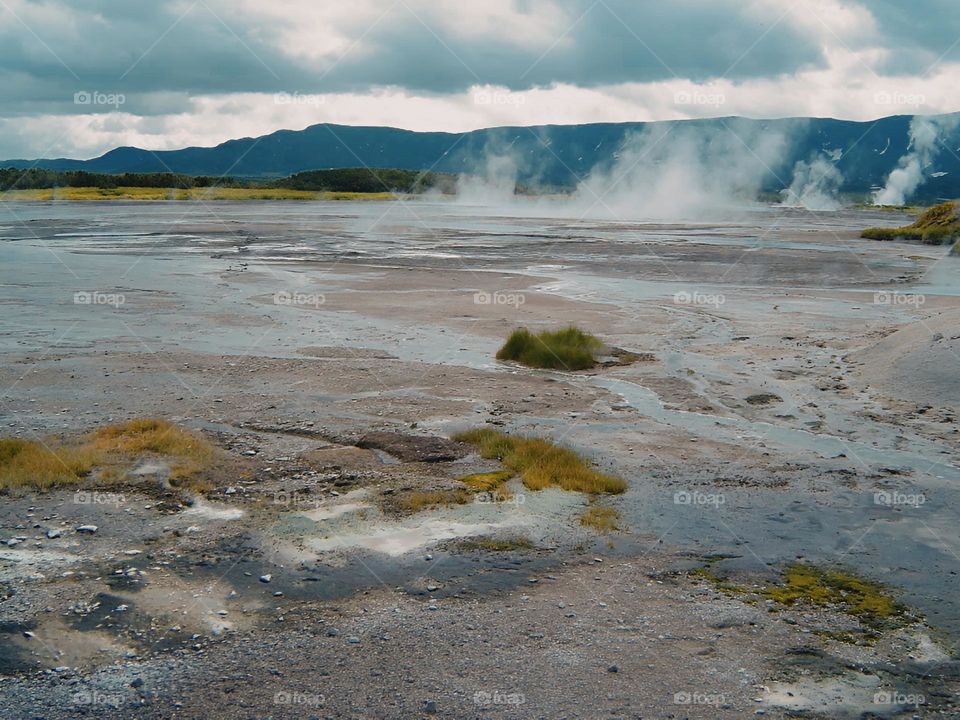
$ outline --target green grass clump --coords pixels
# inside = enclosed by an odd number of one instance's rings
[[[956,202],[946,202],[928,209],[913,224],[898,228],[888,228],[878,227],[865,229],[861,234],[862,238],[888,241],[897,240],[912,240],[931,245],[939,245],[954,241],[960,238],[960,216]]]
[[[599,506],[590,506],[581,514],[580,519],[581,525],[592,528],[598,532],[603,533],[615,532],[620,530],[619,522],[621,518],[620,513],[614,508]]]
[[[511,360],[533,368],[568,370],[580,370],[595,367],[597,353],[604,348],[604,344],[597,338],[572,326],[558,331],[544,331],[535,335],[523,327],[514,331],[495,356],[499,360]]]
[[[848,614],[858,618],[866,625],[874,627],[892,623],[905,614],[905,609],[879,584],[859,577],[849,572],[832,569],[824,569],[804,564],[793,564],[785,570],[783,585],[765,589],[762,595],[781,604],[791,606],[801,602],[819,606],[838,607]]]
[[[454,440],[477,446],[479,453],[485,459],[499,459],[506,469],[520,477],[525,487],[534,491],[552,487],[559,487],[565,490],[597,494],[616,494],[624,492],[628,486],[623,479],[603,474],[593,469],[587,461],[572,450],[558,446],[545,439],[521,436],[510,436],[489,428],[480,428],[455,435]]]

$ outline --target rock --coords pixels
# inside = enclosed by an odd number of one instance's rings
[[[425,701],[424,706],[424,712],[428,714],[436,714],[437,710],[436,702],[431,700],[429,701]]]
[[[746,397],[745,400],[748,404],[755,405],[764,405],[783,402],[783,399],[777,395],[772,393],[758,393]]]
[[[12,538],[6,541],[6,545],[9,547],[13,547],[21,543],[20,542],[17,538]]]
[[[335,628],[332,628],[332,627],[327,629],[326,634],[329,637],[335,637],[339,635],[339,631]]]
[[[95,534],[98,530],[98,526],[94,525],[81,525],[76,528],[76,532],[84,534]]]
[[[467,449],[460,444],[440,437],[413,435],[384,431],[368,432],[355,444],[359,448],[380,450],[404,462],[445,462],[459,459],[467,455]]]
[[[144,683],[143,679],[138,677],[130,682],[130,687],[134,688],[138,688],[143,687]]]
[[[351,636],[347,638],[347,642],[351,644],[359,644],[361,641],[359,637],[355,636]]]
[[[49,540],[50,539],[58,538],[62,536],[62,530],[55,528],[47,529],[46,536]]]
[[[615,664],[610,666],[607,668],[608,673],[618,673],[619,671],[619,667]]]
[[[259,577],[259,581],[263,583],[270,583],[272,579],[272,575],[270,574],[264,574]]]

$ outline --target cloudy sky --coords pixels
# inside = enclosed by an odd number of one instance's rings
[[[92,157],[121,144],[168,150],[326,122],[454,131],[497,125],[668,119],[723,115],[766,117],[809,115],[865,120],[895,114],[960,111],[960,3],[951,0],[484,0],[0,0],[0,158]]]

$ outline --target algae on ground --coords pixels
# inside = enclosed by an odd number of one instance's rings
[[[845,570],[820,568],[806,564],[798,563],[787,567],[784,573],[784,584],[766,588],[761,593],[764,597],[782,605],[791,606],[802,603],[823,607],[835,607],[858,619],[864,624],[872,628],[902,625],[907,609],[897,602],[883,586],[878,583],[865,579]]]

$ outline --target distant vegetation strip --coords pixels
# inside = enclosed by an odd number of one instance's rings
[[[229,190],[246,191],[237,193],[238,199],[257,198],[256,192],[264,192],[264,199],[281,198],[300,199],[296,193],[312,193],[303,199],[312,199],[316,193],[397,194],[417,194],[429,191],[451,194],[456,192],[456,175],[392,169],[359,168],[306,171],[285,178],[252,180],[230,177],[193,176],[169,173],[127,173],[115,175],[91,173],[83,171],[58,171],[35,168],[30,169],[2,168],[0,172],[0,191],[84,189],[102,191],[100,197],[106,198],[127,197],[135,188],[170,191],[171,199],[186,199],[203,196],[177,195],[172,191],[217,190],[224,198],[230,199]],[[130,199],[167,199],[148,195]]]
[[[954,242],[960,239],[960,206],[955,202],[946,202],[931,208],[922,214],[913,224],[897,228],[877,227],[864,229],[861,237],[877,240],[902,240],[917,241],[931,245],[937,245]]]
[[[11,190],[0,193],[0,202],[31,201],[107,201],[111,200],[152,201],[164,200],[199,201],[295,200],[300,201],[327,200],[392,200],[398,198],[397,194],[390,192],[369,193],[330,191],[311,191],[268,188],[219,187],[182,189],[178,188],[125,187],[109,188],[87,187],[59,187],[43,189]]]

